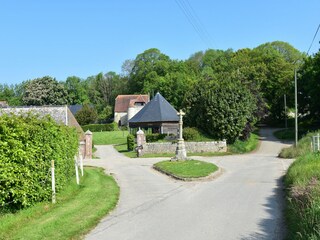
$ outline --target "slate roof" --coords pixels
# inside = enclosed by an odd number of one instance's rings
[[[179,117],[177,116],[177,112],[171,104],[158,92],[152,100],[146,105],[133,117],[129,120],[129,123],[140,123],[159,122],[177,122],[179,121]]]
[[[70,105],[68,106],[73,115],[74,115],[84,107],[80,104],[75,104],[77,105]]]
[[[129,107],[129,106],[133,106],[135,102],[141,102],[148,103],[149,101],[149,96],[147,95],[118,95],[115,100],[115,112],[127,112]]]

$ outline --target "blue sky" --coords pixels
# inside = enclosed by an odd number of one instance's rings
[[[156,48],[173,59],[186,59],[193,53],[211,48],[224,50],[231,48],[235,50],[248,47],[253,48],[263,43],[279,40],[287,42],[302,52],[307,51],[320,21],[320,1],[316,0],[270,0],[266,1],[252,0],[163,0],[159,1],[151,0],[73,0],[0,0],[0,84],[16,84],[26,80],[49,75],[62,82],[69,76],[78,76],[83,78],[103,72],[114,71],[120,74],[122,63],[127,59],[133,59],[140,53],[150,48]],[[319,48],[320,31],[311,49],[310,54],[317,52]],[[183,12],[183,4],[187,7],[193,18],[189,14],[189,21]],[[190,21],[197,27],[196,31]]]

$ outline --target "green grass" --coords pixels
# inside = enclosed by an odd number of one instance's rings
[[[165,173],[181,178],[196,178],[205,177],[218,170],[217,166],[211,163],[195,160],[188,160],[184,161],[162,161],[155,164],[154,167]]]
[[[294,129],[290,128],[286,129],[284,129],[278,130],[274,132],[274,136],[281,140],[294,140],[295,138],[295,133]]]
[[[127,143],[122,143],[124,144],[120,144],[114,145],[114,147],[119,153],[123,153],[124,155],[128,157],[133,158],[137,157],[137,155],[135,151],[128,151],[127,148]]]
[[[315,135],[319,132],[312,132],[310,133],[309,133],[299,140],[298,143],[297,147],[293,146],[287,148],[283,148],[280,153],[279,156],[279,157],[284,158],[295,158],[301,156],[303,156],[311,152],[311,136]]]
[[[245,141],[237,140],[232,144],[231,143],[228,147],[228,151],[230,154],[247,153],[257,149],[259,142],[259,137],[257,134],[253,133],[252,132],[249,139]]]
[[[127,139],[128,131],[108,131],[104,132],[93,132],[93,139],[94,145],[103,145],[118,144],[122,144],[127,142]]]
[[[289,168],[285,177],[286,193],[287,197],[286,216],[288,231],[288,239],[320,239],[320,165],[320,154],[315,154],[309,153],[298,158]]]
[[[41,239],[79,239],[99,222],[99,220],[115,207],[119,196],[119,188],[113,178],[105,174],[102,169],[92,168],[85,168],[85,175],[80,179],[81,184],[77,185],[74,180],[66,189],[57,195],[57,204],[45,203],[40,203],[32,207],[13,213],[0,213],[0,239],[30,239],[34,240]]]

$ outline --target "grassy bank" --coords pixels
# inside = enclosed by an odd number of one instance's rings
[[[102,169],[92,168],[85,168],[85,175],[81,179],[81,184],[77,185],[74,180],[64,191],[57,194],[57,204],[45,203],[41,203],[27,209],[22,210],[16,213],[0,213],[0,240],[11,239],[54,239],[79,239],[99,222],[99,220],[115,207],[119,196],[119,188],[112,177],[105,175]]]
[[[287,195],[287,204],[286,213],[288,229],[289,230],[288,239],[320,239],[320,154],[315,154],[309,153],[298,158],[290,167],[285,177],[285,184],[287,189],[286,193]]]
[[[228,147],[228,151],[230,154],[247,153],[257,149],[257,148],[259,144],[259,137],[257,134],[253,133],[252,132],[249,139],[245,141],[237,140],[232,144],[231,143]]]
[[[205,177],[218,170],[217,166],[211,163],[195,160],[189,160],[185,161],[165,161],[159,162],[154,165],[154,168],[159,170],[167,174],[180,178],[196,178]]]
[[[279,155],[279,157],[286,158],[296,158],[300,156],[303,156],[311,152],[311,138],[312,136],[317,134],[319,132],[312,132],[307,134],[299,140],[297,147],[293,146],[286,148],[282,149]]]

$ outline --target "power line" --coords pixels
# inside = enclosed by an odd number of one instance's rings
[[[210,39],[210,36],[201,22],[199,18],[196,14],[194,10],[189,2],[186,3],[185,1],[181,0],[175,0],[175,1],[183,13],[198,35],[207,46],[208,48],[212,48],[212,43]]]
[[[196,19],[199,23],[201,28],[203,29],[204,33],[207,37],[210,42],[211,43],[215,43],[214,42],[212,38],[210,34],[207,30],[206,28],[199,17],[198,16],[194,9],[190,3],[190,1],[189,0],[185,0],[187,3],[192,12],[196,18]],[[214,45],[216,44],[212,44]]]
[[[320,24],[319,24],[314,36],[309,48],[307,52],[307,56],[308,55],[311,48],[316,37],[320,27]]]

